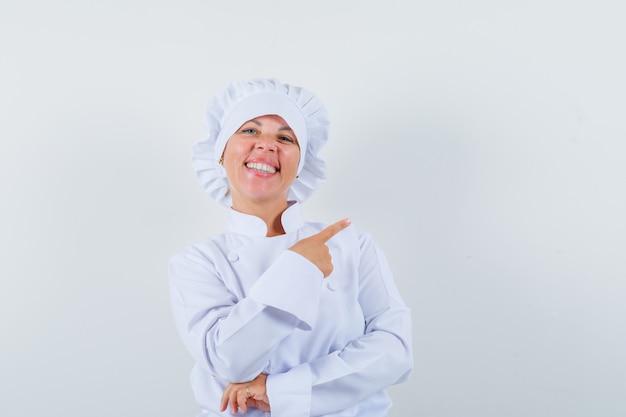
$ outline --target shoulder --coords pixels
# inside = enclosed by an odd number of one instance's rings
[[[212,236],[187,246],[170,256],[169,261],[170,265],[178,263],[188,262],[203,263],[213,263],[213,260],[225,252],[227,237],[226,233],[216,235]]]

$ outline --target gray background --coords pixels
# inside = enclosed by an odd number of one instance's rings
[[[625,8],[622,1],[249,1],[3,1],[0,5],[0,241],[2,289],[0,293],[0,416],[193,416],[197,410],[187,380],[192,361],[177,337],[170,315],[166,271],[168,257],[183,247],[223,229],[225,210],[204,195],[191,173],[190,147],[203,133],[203,112],[209,96],[232,80],[263,76],[305,86],[326,102],[332,117],[331,139],[325,151],[330,179],[303,208],[308,219],[330,222],[348,215],[361,229],[371,232],[388,256],[414,320],[415,368],[411,381],[389,390],[395,403],[391,416],[466,417],[626,416],[626,268],[623,261],[626,244],[626,107]]]

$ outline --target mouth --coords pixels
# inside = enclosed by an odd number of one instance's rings
[[[259,172],[272,174],[278,171],[276,168],[270,165],[262,163],[256,162],[249,162],[244,165],[248,168]]]

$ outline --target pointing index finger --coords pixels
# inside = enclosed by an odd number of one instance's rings
[[[351,224],[351,219],[345,218],[327,227],[316,235],[322,242],[326,242],[338,233],[347,227]]]

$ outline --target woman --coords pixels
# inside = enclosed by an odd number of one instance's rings
[[[194,171],[208,194],[229,209],[228,231],[182,250],[170,260],[171,299],[175,322],[182,340],[196,362],[190,380],[203,417],[242,412],[250,416],[296,417],[315,416],[385,416],[392,403],[383,389],[407,379],[412,369],[410,312],[401,299],[384,256],[368,234],[360,233],[347,218],[329,226],[302,221],[300,205],[325,179],[325,164],[318,154],[327,139],[328,121],[326,110],[317,97],[302,88],[267,79],[233,83],[213,98],[208,109],[208,135],[193,146]]]

